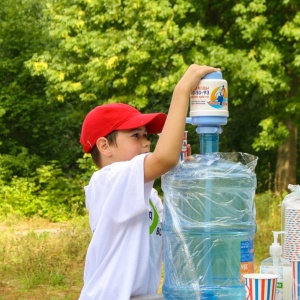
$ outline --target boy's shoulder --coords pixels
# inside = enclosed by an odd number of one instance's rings
[[[144,153],[134,157],[133,159],[126,161],[115,162],[100,169],[94,172],[92,176],[91,180],[106,180],[113,177],[117,176],[121,176],[128,173],[135,169],[143,169],[144,165],[144,160],[147,154],[148,153]]]

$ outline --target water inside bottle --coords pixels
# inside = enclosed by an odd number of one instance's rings
[[[228,300],[233,299],[245,299],[244,285],[241,279],[241,266],[253,266],[253,239],[256,228],[254,198],[256,183],[256,177],[253,171],[256,163],[256,157],[244,154],[213,153],[215,154],[195,156],[195,161],[182,163],[162,178],[162,186],[164,194],[165,218],[163,224],[165,260],[165,278],[163,289],[165,299],[183,299],[187,300],[200,299],[216,299]]]

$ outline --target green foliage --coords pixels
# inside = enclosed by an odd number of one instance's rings
[[[70,4],[62,2],[49,4],[45,14],[46,18],[50,20],[50,35],[56,42],[55,46],[56,52],[55,57],[52,49],[32,58],[27,65],[35,75],[44,75],[48,83],[47,93],[49,97],[62,101],[67,100],[74,95],[78,95],[78,100],[95,102],[96,98],[103,102],[112,102],[121,101],[130,103],[142,109],[148,102],[149,95],[154,92],[170,92],[178,79],[178,67],[185,69],[186,65],[177,53],[174,41],[178,38],[177,44],[182,44],[188,38],[193,41],[196,33],[201,33],[201,28],[188,26],[189,32],[182,36],[182,31],[173,19],[174,12],[169,2],[165,1],[159,3],[148,1],[140,1],[132,5],[131,1],[121,3],[116,1],[114,5],[99,1],[86,2],[78,0]],[[174,68],[176,75],[165,79],[166,73],[161,71],[168,66],[168,73]],[[191,9],[191,5],[182,5],[180,13],[182,17]],[[150,77],[152,82],[148,82]]]
[[[257,150],[264,149],[268,150],[273,148],[278,144],[282,143],[288,136],[289,133],[285,125],[281,123],[282,122],[277,123],[277,129],[276,127],[275,118],[270,117],[261,121],[258,126],[261,126],[263,130],[260,132],[259,137],[254,139],[253,148]]]
[[[13,176],[26,177],[30,177],[31,173],[40,163],[40,158],[35,155],[29,155],[26,148],[22,147],[19,152],[15,155],[7,154],[0,154],[0,167],[1,171],[0,173],[0,177],[3,181],[8,182]]]
[[[42,18],[42,11],[45,3],[37,0],[16,0],[8,1],[1,2],[0,15],[0,79],[2,84],[0,90],[0,153],[18,156],[25,151],[32,157],[32,161],[39,160],[40,164],[56,159],[62,167],[67,168],[72,167],[81,153],[79,142],[80,121],[81,115],[74,103],[63,103],[47,101],[45,93],[45,80],[41,77],[32,77],[29,71],[24,64],[36,52],[46,48],[49,41],[49,36]],[[27,174],[16,173],[12,170],[14,175],[21,176],[27,176]],[[32,165],[30,169],[35,170],[37,165]]]
[[[270,256],[269,251],[269,247],[273,242],[273,236],[272,231],[281,231],[281,204],[286,194],[280,195],[275,195],[269,191],[264,193],[255,195],[255,202],[257,215],[256,216],[257,228],[257,232],[255,236],[255,263],[257,271],[259,271],[259,265],[262,260],[267,258]]]
[[[262,0],[214,3],[210,1],[164,1],[157,2],[146,0],[135,2],[127,1],[108,3],[104,1],[89,1],[75,0],[71,3],[66,1],[49,2],[43,16],[49,24],[49,33],[52,41],[44,52],[36,53],[26,64],[33,74],[44,76],[47,82],[47,96],[62,102],[74,97],[90,105],[101,102],[127,102],[141,109],[153,107],[166,111],[168,102],[162,101],[158,105],[156,99],[168,99],[175,84],[190,63],[195,62],[220,66],[229,81],[231,104],[236,105],[244,105],[245,101],[259,101],[262,111],[256,126],[274,112],[279,117],[275,120],[280,123],[292,111],[296,115],[298,93],[291,84],[298,75],[294,67],[297,62],[298,36],[297,27],[299,20],[297,5],[291,1],[280,3]],[[268,132],[262,127],[262,135],[256,135],[256,143],[265,149],[270,149],[269,144],[264,148],[263,138]],[[282,141],[275,138],[270,142],[275,147]],[[287,96],[290,109],[286,110]],[[251,98],[256,92],[256,99]],[[248,143],[253,144],[250,137]]]
[[[40,192],[43,186],[37,177],[49,172],[57,173],[56,168],[64,174],[55,175],[64,178],[65,173],[73,179],[82,171],[76,162],[83,156],[79,141],[81,124],[87,112],[94,106],[107,102],[124,102],[133,105],[144,112],[167,111],[174,86],[189,64],[194,63],[214,65],[221,68],[229,87],[229,119],[220,138],[220,151],[240,151],[254,153],[260,156],[257,172],[262,187],[275,171],[277,148],[287,136],[285,120],[290,118],[299,126],[300,91],[298,85],[300,74],[299,33],[300,7],[296,0],[275,1],[257,0],[223,1],[165,0],[161,1],[145,0],[134,1],[66,0],[3,0],[0,9],[0,79],[2,83],[0,90],[0,144],[2,179],[5,185],[13,176],[20,185],[28,185],[47,202],[53,202]],[[198,139],[193,128],[189,128],[189,141],[193,146],[193,153],[199,152]],[[63,180],[59,183],[47,186],[45,190],[50,191],[50,187],[64,190],[71,185]],[[58,192],[58,199],[73,206],[72,201]],[[43,166],[52,166],[50,161],[56,161],[54,169],[46,170]]]
[[[51,164],[38,167],[29,177],[19,177],[15,176],[8,182],[0,178],[0,214],[6,215],[12,213],[16,213],[20,215],[28,217],[36,215],[46,218],[53,221],[59,221],[67,219],[77,215],[81,215],[85,213],[84,204],[84,195],[83,188],[94,167],[91,164],[91,159],[87,157],[79,160],[79,166],[82,170],[82,174],[65,175],[62,170],[57,166],[57,162],[53,161]]]

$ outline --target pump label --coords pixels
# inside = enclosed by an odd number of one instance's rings
[[[242,241],[240,244],[241,261],[240,270],[240,278],[241,282],[244,282],[244,278],[243,276],[244,274],[253,273],[254,271],[254,241],[252,240],[248,240],[246,241]]]
[[[196,116],[196,112],[202,111],[209,110],[209,111],[214,110],[219,110],[228,112],[228,98],[227,81],[223,80],[205,80],[205,79],[200,81],[200,82],[196,89],[191,93],[190,98],[190,102],[191,110]]]
[[[187,132],[189,131],[184,131],[183,140],[182,147],[181,151],[180,160],[184,160],[187,156]]]

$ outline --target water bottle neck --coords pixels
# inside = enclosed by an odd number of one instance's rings
[[[207,134],[200,134],[200,154],[203,154],[215,152],[219,152],[219,134],[215,133],[211,133]]]

